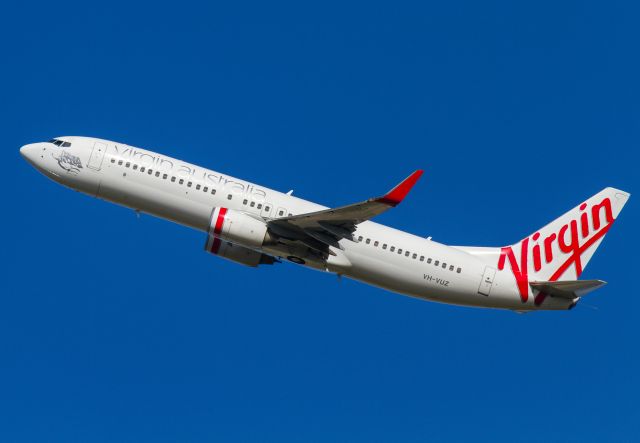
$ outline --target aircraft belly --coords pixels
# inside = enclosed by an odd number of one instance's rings
[[[350,254],[352,266],[344,275],[362,282],[401,294],[428,300],[457,305],[481,307],[492,307],[510,309],[523,308],[519,302],[514,292],[502,287],[486,296],[477,292],[483,276],[484,264],[480,262],[470,261],[464,265],[464,271],[460,273],[424,264],[417,264],[407,265],[403,259],[397,260],[386,260],[362,254]],[[524,306],[525,310],[533,308]]]
[[[424,284],[422,278],[415,269],[395,265],[392,263],[383,261],[375,257],[359,254],[350,254],[349,258],[352,265],[344,274],[346,276],[362,282],[402,294],[425,298]]]
[[[97,197],[152,215],[203,231],[207,230],[209,219],[212,209],[210,205],[192,200],[161,189],[152,187],[129,180],[118,180],[108,179],[102,181],[99,192]]]

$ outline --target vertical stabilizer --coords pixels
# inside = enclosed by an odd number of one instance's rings
[[[498,270],[509,270],[513,273],[521,296],[524,302],[528,297],[530,281],[556,281],[577,280],[629,198],[630,194],[614,188],[606,188],[547,225],[515,244],[501,248],[498,264]]]

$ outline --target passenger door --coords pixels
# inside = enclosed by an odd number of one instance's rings
[[[105,143],[100,142],[96,142],[91,153],[87,167],[96,170],[100,170],[103,161],[107,146]]]

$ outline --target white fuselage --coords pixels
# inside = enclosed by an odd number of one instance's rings
[[[93,196],[206,232],[209,227],[213,210],[219,206],[256,215],[266,220],[327,209],[324,206],[159,154],[112,141],[81,137],[63,137],[56,139],[71,143],[67,148],[48,143],[37,143],[23,147],[21,152],[25,158],[44,174],[61,184]],[[512,273],[495,270],[500,250],[496,248],[460,248],[448,246],[373,222],[367,221],[358,225],[354,235],[357,241],[341,239],[338,254],[325,261],[304,257],[306,266],[335,273],[395,292],[425,299],[459,305],[501,308],[522,311],[542,309],[568,309],[570,301],[550,298],[540,306],[535,306],[532,299],[525,303],[520,299]],[[282,243],[263,247],[261,252],[276,257],[301,257],[304,253],[298,245]]]

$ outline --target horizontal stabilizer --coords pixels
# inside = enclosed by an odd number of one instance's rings
[[[594,290],[606,284],[606,282],[601,280],[571,280],[569,281],[542,281],[530,283],[531,288],[554,297],[563,298],[572,300],[578,297],[581,297]]]

